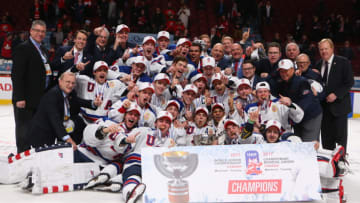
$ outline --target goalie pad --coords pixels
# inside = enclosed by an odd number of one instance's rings
[[[328,178],[341,177],[344,175],[345,169],[345,165],[343,160],[345,155],[345,151],[343,147],[341,146],[337,146],[334,150],[330,150],[320,149],[318,151],[318,156],[317,156],[319,168],[320,176],[324,178]]]

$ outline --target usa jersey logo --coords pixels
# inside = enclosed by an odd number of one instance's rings
[[[63,153],[60,153],[59,151],[58,156],[61,158],[63,158]]]

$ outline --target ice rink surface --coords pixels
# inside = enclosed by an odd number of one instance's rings
[[[81,191],[49,194],[43,195],[33,195],[23,191],[15,185],[0,185],[0,196],[1,198],[0,202],[9,203],[18,203],[22,202],[27,203],[44,203],[73,202],[80,203],[78,202],[95,203],[115,202],[119,203],[123,202],[121,194],[116,194],[103,192]],[[347,203],[360,203],[360,194],[359,190],[360,182],[360,119],[349,119],[348,158],[350,165],[350,172],[344,179],[344,188],[347,199]],[[15,128],[13,114],[11,105],[0,105],[0,156],[5,157],[11,152],[16,152],[15,141]],[[324,202],[323,200],[318,202]]]

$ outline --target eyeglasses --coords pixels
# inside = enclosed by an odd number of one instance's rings
[[[248,71],[253,69],[255,67],[250,67],[252,68],[243,68],[244,71]]]
[[[38,33],[46,33],[46,30],[34,29],[33,27],[32,30]]]

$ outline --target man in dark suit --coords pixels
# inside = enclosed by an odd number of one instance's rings
[[[56,140],[71,143],[76,150],[76,144],[80,143],[82,139],[82,134],[83,130],[86,126],[79,116],[80,106],[88,108],[94,109],[101,104],[101,98],[96,98],[93,103],[91,100],[85,100],[78,98],[73,90],[76,83],[76,78],[74,73],[66,72],[60,76],[58,85],[54,87],[45,94],[41,100],[40,104],[41,108],[39,108],[31,122],[26,138],[26,145],[28,150],[31,147],[37,147],[54,144]]]
[[[115,51],[109,46],[108,42],[110,33],[109,32],[107,28],[103,25],[94,29],[94,31],[89,35],[85,49],[93,58],[94,63],[98,61],[104,61],[108,63],[106,64],[112,64],[116,60]]]
[[[336,143],[342,145],[346,150],[347,142],[347,114],[351,112],[351,101],[349,92],[354,83],[353,72],[350,62],[344,57],[334,55],[334,45],[331,39],[326,38],[320,41],[318,44],[321,60],[316,64],[316,68],[320,71],[323,82],[325,94],[325,98],[322,102],[323,112],[323,116],[321,130],[322,145],[324,149],[332,150],[336,147]]]
[[[47,51],[41,44],[46,34],[46,23],[40,20],[34,20],[30,30],[30,38],[16,47],[13,54],[13,65],[11,77],[13,85],[13,92],[12,99],[14,110],[16,141],[17,151],[20,152],[25,150],[24,146],[25,132],[27,131],[29,123],[37,109],[41,98],[47,89],[51,86],[52,78],[52,72],[49,65]]]
[[[86,51],[84,49],[86,45],[88,36],[86,30],[78,30],[75,34],[74,45],[73,47],[69,46],[64,46],[59,48],[56,53],[54,59],[51,64],[54,69],[58,71],[58,76],[70,69],[72,73],[80,71],[80,74],[84,74],[90,76],[88,77],[93,77],[92,73],[92,69],[93,65],[92,56]]]

